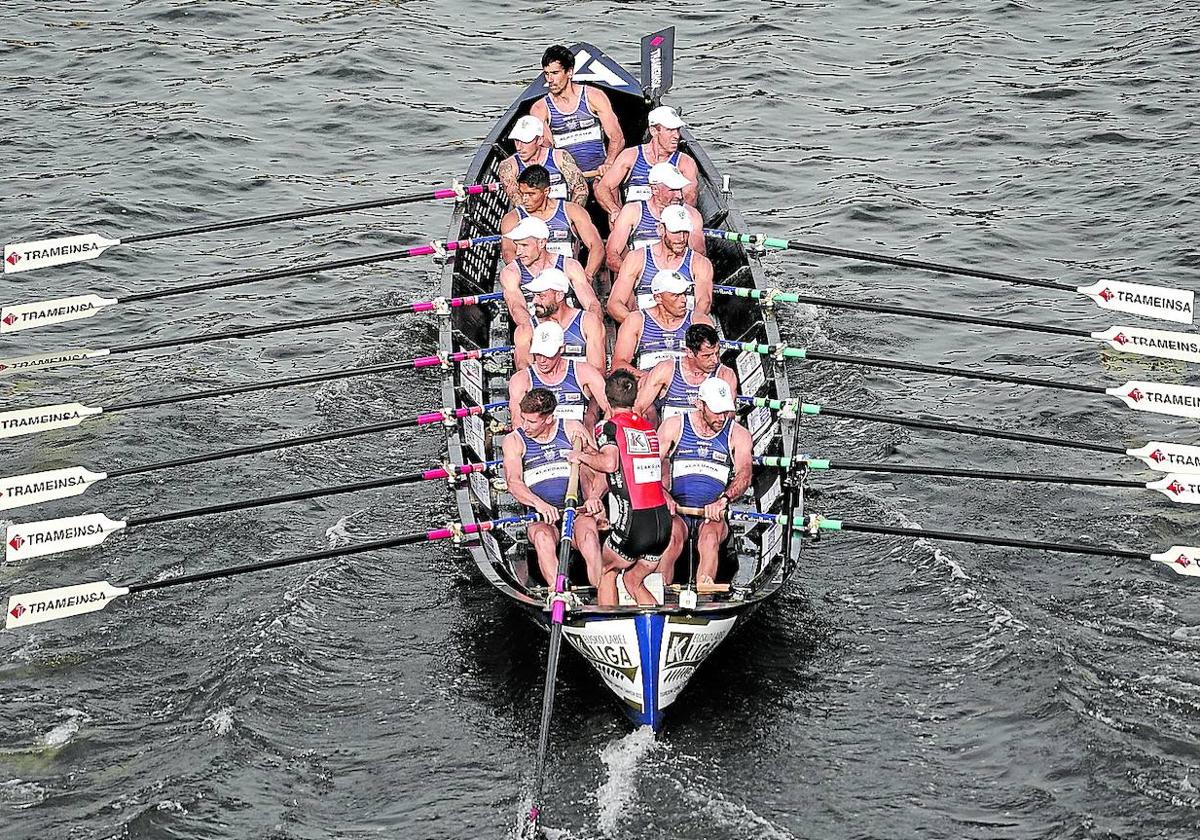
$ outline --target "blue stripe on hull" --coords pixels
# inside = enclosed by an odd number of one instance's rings
[[[649,726],[656,732],[661,728],[663,721],[663,713],[658,704],[659,664],[661,660],[661,647],[666,616],[661,614],[640,614],[635,617],[635,625],[638,638],[643,688],[644,712],[626,706],[626,713],[636,725]]]

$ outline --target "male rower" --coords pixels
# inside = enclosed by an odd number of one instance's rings
[[[697,199],[698,170],[694,158],[679,150],[680,130],[685,124],[673,108],[661,106],[649,111],[649,141],[636,147],[624,149],[601,179],[594,183],[596,202],[608,212],[610,225],[614,224],[623,203],[650,199],[649,174],[652,167],[664,161],[675,166],[690,183],[682,189],[683,202],[696,207]],[[618,194],[624,188],[624,201]]]
[[[648,308],[654,304],[652,281],[661,270],[676,271],[689,280],[695,287],[688,306],[700,314],[707,315],[711,312],[713,289],[713,269],[711,261],[700,251],[695,250],[692,243],[696,230],[692,214],[696,213],[695,209],[676,204],[665,207],[655,225],[657,239],[647,247],[628,252],[624,258],[612,287],[607,303],[607,311],[618,323],[622,323],[633,310]]]
[[[650,287],[654,304],[648,308],[632,311],[622,322],[617,333],[610,366],[611,370],[626,369],[640,380],[661,361],[681,357],[684,353],[686,331],[695,323],[711,324],[710,316],[688,309],[688,294],[692,288],[692,281],[679,271],[664,269],[656,273]]]
[[[567,199],[581,206],[586,204],[589,194],[587,182],[571,154],[564,149],[556,149],[543,145],[544,123],[533,115],[525,115],[517,121],[508,136],[514,143],[515,153],[501,162],[497,170],[497,177],[513,205],[521,204],[517,183],[518,176],[530,165],[541,165],[548,171],[551,184],[549,194],[553,199]]]
[[[607,413],[608,407],[604,391],[604,379],[599,370],[580,358],[567,358],[564,354],[564,337],[562,328],[553,320],[542,321],[534,330],[529,349],[531,363],[528,368],[518,369],[510,378],[508,383],[510,416],[514,428],[521,424],[521,404],[525,395],[533,390],[541,388],[549,391],[555,396],[557,417],[579,421],[596,416],[592,405]]]
[[[608,377],[604,390],[613,412],[596,426],[596,445],[567,456],[569,460],[576,460],[608,478],[607,517],[612,528],[602,545],[603,573],[598,590],[599,606],[615,606],[618,600],[616,576],[623,569],[626,590],[641,606],[659,603],[644,584],[645,577],[656,569],[661,555],[668,550],[672,536],[671,518],[661,477],[662,471],[658,442],[653,425],[631,410],[637,391],[637,380],[627,371],[616,371]],[[588,511],[599,507],[599,493],[591,492],[587,500]]]
[[[530,324],[529,297],[523,289],[535,276],[551,266],[565,273],[571,282],[571,291],[579,307],[600,316],[601,312],[599,300],[580,263],[575,259],[550,253],[547,248],[549,230],[545,222],[533,215],[523,219],[503,236],[515,245],[515,258],[500,271],[499,282],[510,318],[515,325]]]
[[[687,528],[694,528],[698,561],[696,583],[712,584],[716,575],[720,548],[730,534],[726,516],[731,503],[743,495],[752,481],[752,440],[749,431],[736,420],[733,392],[724,380],[715,377],[706,380],[699,386],[695,408],[664,420],[658,431],[663,459],[664,486],[669,490],[668,504],[674,514],[672,546],[664,555],[660,567],[664,585],[671,583],[676,560],[686,540]],[[703,517],[680,516],[675,505],[704,509]]]
[[[673,205],[682,205],[689,218],[690,228],[687,239],[688,246],[700,254],[706,253],[702,219],[696,208],[683,203],[683,190],[691,183],[674,165],[664,162],[651,167],[648,177],[651,196],[645,200],[625,204],[615,216],[607,243],[607,262],[611,272],[619,272],[627,253],[651,246],[660,240],[659,220],[665,209]]]
[[[705,380],[716,377],[724,380],[734,394],[737,389],[737,378],[733,370],[720,362],[719,336],[713,326],[706,324],[694,324],[685,332],[685,350],[682,357],[660,361],[640,382],[637,400],[633,410],[640,414],[646,414],[654,409],[661,420],[692,410],[701,385]]]
[[[580,243],[588,249],[588,258],[584,273],[593,280],[604,263],[604,243],[587,211],[579,205],[563,200],[549,198],[550,180],[547,169],[539,165],[531,165],[524,170],[517,179],[520,203],[501,218],[500,231],[503,235],[516,227],[522,219],[532,216],[546,223],[548,230],[547,251],[575,259]],[[515,247],[511,239],[501,239],[501,256],[505,263],[511,262],[515,256]]]
[[[582,358],[599,371],[604,369],[606,336],[603,322],[596,313],[583,311],[571,305],[567,299],[570,286],[569,278],[560,270],[548,267],[526,284],[525,291],[532,293],[533,325],[521,325],[516,328],[513,338],[515,367],[519,370],[531,365],[530,347],[534,330],[539,323],[553,321],[563,329],[564,357],[569,358]]]
[[[539,570],[548,587],[552,586],[557,576],[557,544],[560,536],[557,526],[564,505],[570,470],[569,456],[577,440],[582,447],[594,446],[593,436],[581,422],[556,417],[556,403],[552,393],[544,389],[533,389],[521,399],[521,420],[505,438],[502,445],[504,472],[508,490],[518,502],[532,508],[541,519],[527,527],[527,535],[535,550]],[[600,586],[603,562],[595,517],[582,508],[575,519],[573,544],[584,558],[592,585]],[[596,479],[585,466],[581,473],[581,486],[590,490]]]
[[[598,88],[578,84],[573,81],[575,57],[568,47],[554,44],[544,52],[541,63],[548,93],[533,104],[530,114],[547,124],[548,138],[556,148],[568,150],[587,178],[602,176],[625,147],[625,139],[607,95]]]

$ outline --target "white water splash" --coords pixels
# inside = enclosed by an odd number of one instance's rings
[[[358,516],[366,512],[366,509],[359,509],[342,517],[332,526],[326,530],[325,536],[329,542],[329,548],[336,548],[352,541],[352,537],[347,528],[349,521]]]
[[[636,775],[640,763],[657,745],[653,729],[644,726],[605,746],[599,755],[607,769],[607,778],[596,793],[598,812],[598,827],[604,836],[612,836],[621,818],[637,801]]]
[[[48,789],[34,782],[28,782],[21,779],[12,779],[5,782],[0,783],[0,801],[14,809],[26,809],[39,804],[50,796]]]
[[[695,813],[703,815],[704,821],[711,827],[710,836],[732,838],[753,838],[757,840],[796,840],[795,834],[759,815],[744,805],[734,802],[718,791],[699,790],[675,780],[676,785],[695,808]]]
[[[66,720],[58,724],[43,735],[41,740],[44,747],[52,749],[58,749],[70,743],[80,730],[82,724],[92,720],[89,716],[77,709],[67,708],[62,711],[68,716]]]
[[[233,729],[234,723],[233,711],[232,707],[223,707],[223,708],[206,717],[203,722],[204,726],[210,728],[216,736],[221,737],[225,736]]]

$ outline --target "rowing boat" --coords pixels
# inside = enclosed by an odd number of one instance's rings
[[[631,603],[601,609],[578,571],[563,630],[568,643],[594,668],[634,723],[656,728],[701,664],[721,642],[759,606],[777,594],[797,568],[800,543],[780,524],[755,523],[734,530],[725,550],[717,582],[729,585],[722,591],[698,592],[686,579],[679,591],[667,589],[660,607],[646,608]],[[576,78],[606,90],[626,138],[642,138],[647,128],[647,115],[664,91],[662,66],[670,67],[669,32],[643,40],[642,83],[600,49],[589,43],[575,44]],[[518,605],[541,626],[548,627],[550,612],[546,589],[537,578],[532,550],[522,534],[486,533],[468,549],[485,580],[500,594]],[[440,330],[440,349],[449,354],[505,342],[511,329],[503,305],[447,313]],[[698,208],[708,228],[743,233],[744,221],[733,205],[728,183],[685,127],[680,144],[696,161],[699,174]],[[496,181],[498,164],[511,152],[502,144],[512,126],[546,90],[540,74],[511,105],[484,140],[467,173],[467,184]],[[507,372],[471,359],[444,380],[443,395],[447,407],[481,406],[506,397]],[[495,292],[500,260],[495,248],[464,253],[444,265],[441,291],[446,298]],[[774,344],[780,339],[771,311],[744,304],[743,298],[724,296],[714,305],[714,321],[726,339]],[[449,430],[449,455],[454,463],[498,459],[506,412],[500,411],[490,424],[478,415]],[[519,508],[500,482],[475,473],[455,493],[462,523],[487,521]],[[786,372],[756,353],[744,352],[724,359],[737,371],[742,396],[782,400],[790,395]],[[450,222],[450,240],[495,234],[509,205],[502,193],[491,193],[457,206]],[[709,247],[715,283],[757,289],[766,288],[762,271],[741,244],[713,239]],[[746,501],[765,514],[800,510],[802,489],[779,470],[758,466]],[[793,423],[760,406],[743,414],[758,456],[793,455]]]

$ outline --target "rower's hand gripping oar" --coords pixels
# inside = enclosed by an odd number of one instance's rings
[[[452,199],[462,202],[469,196],[498,191],[501,185],[497,183],[462,185],[456,182],[451,187],[418,194],[278,213],[126,237],[122,239],[111,239],[95,234],[88,234],[9,244],[4,247],[3,273],[16,273],[95,259],[108,249],[121,244],[130,244],[241,228],[264,224],[345,212],[349,212],[393,206],[429,200]]]
[[[556,675],[561,648],[563,623],[567,605],[566,592],[572,540],[579,499],[580,468],[577,460],[571,463],[563,513],[558,551],[558,564],[550,604],[550,646],[547,661],[546,678],[535,770],[534,794],[528,817],[528,825],[535,833],[538,826],[544,783],[546,754],[548,750],[550,727],[553,712]],[[582,439],[577,437],[572,448],[577,455],[581,451]]]
[[[757,234],[744,234],[726,230],[705,229],[706,236],[764,248],[799,251],[854,260],[874,262],[900,267],[994,280],[1012,284],[1033,286],[1077,293],[1085,296],[1104,309],[1187,324],[1193,323],[1195,296],[1194,291],[1119,281],[1099,281],[1090,285],[1077,287],[1055,281],[1022,277],[974,268],[948,265],[886,255],[831,247]]]

